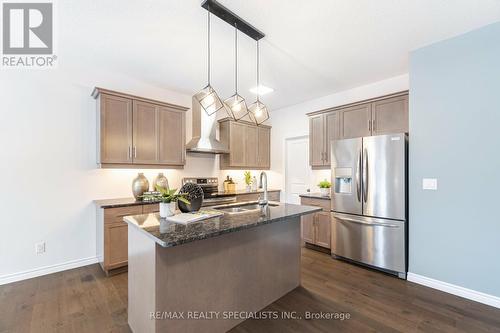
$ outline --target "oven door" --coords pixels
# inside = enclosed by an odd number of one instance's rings
[[[372,266],[395,272],[406,272],[405,222],[401,221],[381,219],[346,214],[332,213],[332,254],[366,264]]]

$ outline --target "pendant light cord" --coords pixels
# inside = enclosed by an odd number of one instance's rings
[[[256,46],[257,52],[257,92],[257,101],[259,101],[259,96],[260,96],[259,92],[260,86],[260,67],[259,50],[259,40],[257,40],[257,48]]]
[[[238,45],[237,41],[238,33],[237,25],[235,22],[235,92],[237,95],[238,91]]]
[[[208,43],[207,47],[208,59],[208,65],[207,63],[208,71],[208,85],[210,85],[211,75],[210,67],[211,61],[211,38],[210,40],[211,33],[210,28],[211,30],[210,19],[210,11],[207,10],[208,16],[208,27],[207,32],[208,30],[208,37],[207,39]]]

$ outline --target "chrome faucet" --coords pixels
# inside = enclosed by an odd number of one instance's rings
[[[263,197],[259,197],[259,199],[258,204],[263,206],[268,204],[268,200],[267,181],[267,175],[263,170],[260,175],[259,188],[263,189]]]

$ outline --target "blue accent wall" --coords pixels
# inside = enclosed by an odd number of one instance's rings
[[[414,51],[410,57],[410,76],[409,207],[410,211],[409,242],[409,272],[500,297],[500,22]],[[438,178],[438,191],[422,190],[422,178]]]

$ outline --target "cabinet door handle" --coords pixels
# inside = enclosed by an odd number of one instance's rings
[[[371,124],[372,124],[371,120],[368,120],[369,129],[370,133],[372,129]]]
[[[133,148],[134,159],[135,158],[137,158],[137,149],[135,145]]]
[[[372,128],[374,132],[376,129],[376,123],[374,119],[373,121]]]
[[[132,147],[130,146],[128,146],[128,155],[129,159],[132,159]]]

